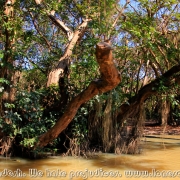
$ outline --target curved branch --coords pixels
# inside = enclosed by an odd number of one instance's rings
[[[118,71],[115,66],[113,62],[112,49],[109,43],[105,42],[101,42],[103,43],[98,43],[96,47],[96,55],[97,61],[100,67],[101,77],[101,79],[94,81],[92,81],[88,87],[78,95],[74,98],[72,100],[68,105],[66,109],[66,110],[62,116],[52,128],[44,134],[39,137],[39,140],[36,146],[42,147],[46,145],[53,140],[58,137],[58,136],[68,125],[72,120],[76,114],[78,109],[81,105],[100,93],[103,93],[111,90],[117,86],[120,83],[121,79]]]
[[[117,121],[121,123],[126,119],[133,116],[133,117],[138,113],[140,105],[146,101],[149,97],[158,93],[158,88],[161,81],[162,81],[164,86],[169,87],[173,85],[175,80],[176,78],[177,80],[176,73],[180,72],[180,64],[179,64],[173,67],[161,76],[150,83],[146,85],[139,90],[138,94],[131,98],[128,102],[130,104],[123,104],[120,106],[117,118]],[[179,78],[179,75],[178,76]]]

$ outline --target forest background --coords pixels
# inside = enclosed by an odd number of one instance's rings
[[[67,155],[82,155],[96,151],[122,153],[139,153],[139,139],[142,135],[145,121],[156,121],[163,129],[168,125],[178,126],[180,122],[179,92],[180,76],[180,58],[179,47],[180,35],[179,31],[180,19],[180,5],[178,0],[94,0],[28,0],[0,0],[0,18],[1,22],[0,31],[0,124],[1,154],[8,156],[17,155],[34,157],[45,152],[63,152]]]

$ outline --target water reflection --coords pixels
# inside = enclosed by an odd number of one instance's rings
[[[89,177],[88,180],[96,180],[129,179],[129,177],[126,177],[125,173],[127,170],[130,171],[147,172],[151,173],[153,169],[160,171],[166,170],[170,170],[172,171],[176,170],[180,170],[180,158],[179,154],[180,150],[180,136],[175,139],[166,139],[165,143],[162,138],[147,138],[142,144],[143,153],[139,155],[123,155],[105,154],[101,154],[94,159],[88,159],[69,157],[63,157],[59,156],[55,157],[50,157],[46,159],[36,160],[30,160],[18,158],[16,159],[10,159],[0,158],[0,179],[10,180],[11,179],[20,179],[19,177],[10,177],[10,175],[4,176],[3,173],[5,169],[16,172],[17,170],[22,171],[22,173],[26,174],[26,177],[21,177],[21,179],[25,179],[27,180],[32,178],[39,180],[42,179],[44,180],[49,179],[60,179],[64,180],[68,179],[79,180],[86,179],[86,175],[91,172],[95,173],[104,172],[110,172],[114,173],[117,172],[122,176],[112,177]],[[153,180],[162,178],[158,177],[153,177],[147,178],[145,179],[149,179]],[[35,175],[33,177],[29,174],[31,169]],[[173,177],[167,177],[166,180],[170,180]],[[132,177],[131,179],[137,179],[136,177]],[[143,177],[139,177],[138,179],[144,179]]]
[[[164,166],[163,165],[161,160],[143,159],[145,158],[141,159],[141,156],[137,156],[140,158],[135,158],[135,156],[129,155],[129,157],[122,155],[118,157],[109,158],[110,155],[106,157],[108,158],[101,158],[101,160],[97,161],[97,160],[93,162],[93,166],[109,168],[112,169],[112,168],[124,170],[126,169],[131,170],[138,170],[136,171],[142,170],[151,171],[152,169],[152,167],[156,169],[163,169],[166,167]],[[153,165],[156,164],[156,166]]]

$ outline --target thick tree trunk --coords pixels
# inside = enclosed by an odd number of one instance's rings
[[[95,147],[98,144],[100,147],[102,144],[102,134],[100,132],[100,127],[102,127],[101,119],[102,119],[100,115],[102,112],[102,102],[96,100],[94,104],[93,105],[93,110],[90,111],[88,121],[88,137],[90,144],[91,147]]]
[[[180,66],[179,64],[175,66],[174,66],[160,77],[156,79],[150,83],[141,88],[137,94],[128,101],[129,104],[124,104],[120,106],[117,118],[118,123],[122,124],[127,118],[136,116],[140,110],[141,105],[151,96],[156,94],[159,92],[158,89],[160,82],[163,82],[163,85],[167,87],[170,87],[175,84],[175,81],[178,76],[179,79],[179,75],[176,75],[176,73],[180,72]]]
[[[112,145],[113,141],[112,136],[113,138],[113,128],[112,111],[112,95],[110,94],[106,103],[106,106],[103,114],[104,114],[102,118],[102,139],[103,151],[106,152],[110,152]]]
[[[47,132],[39,137],[39,140],[36,146],[38,146],[42,147],[46,145],[53,140],[58,137],[58,136],[68,125],[72,120],[76,114],[80,106],[95,96],[95,95],[109,91],[116,87],[120,82],[121,80],[120,75],[118,71],[113,62],[112,47],[111,49],[110,43],[104,42],[100,43],[98,43],[96,47],[96,55],[97,61],[100,67],[101,77],[99,80],[93,81],[90,84],[87,88],[74,98],[72,100],[68,105],[63,115],[62,116],[52,128]]]
[[[160,118],[161,116],[160,123],[162,127],[166,127],[167,124],[170,117],[170,103],[167,99],[167,95],[163,95],[165,96],[162,96],[161,105],[160,114],[161,112]]]
[[[8,66],[13,66],[14,60],[11,53],[14,49],[13,45],[15,42],[14,35],[15,37],[15,30],[10,28],[4,28],[5,35],[4,50],[4,55],[2,59],[2,62],[3,66],[0,65],[0,78],[2,78],[9,81],[11,83],[9,84],[3,85],[4,87],[4,91],[1,97],[1,94],[0,97],[0,116],[3,116],[4,114],[5,109],[3,108],[3,104],[4,102],[8,102],[10,103],[14,101],[16,91],[15,90],[14,86],[15,82],[14,82],[16,74],[15,70],[9,68]],[[10,0],[6,1],[3,7],[4,7],[4,14],[3,19],[4,23],[11,25],[13,24],[14,16],[14,7],[15,0]]]

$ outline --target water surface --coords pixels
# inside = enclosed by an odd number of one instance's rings
[[[0,179],[4,179],[6,180],[13,179],[17,180],[22,179],[31,180],[29,179],[46,180],[56,179],[69,180],[67,179],[80,180],[87,179],[92,180],[133,179],[138,179],[142,180],[147,179],[156,180],[165,178],[166,180],[175,179],[180,179],[180,136],[170,136],[162,137],[156,136],[158,137],[149,137],[143,138],[142,147],[142,154],[138,155],[126,155],[104,154],[98,154],[95,158],[91,159],[58,156],[50,157],[46,159],[36,160],[30,160],[18,158],[14,159],[10,159],[0,158]]]

